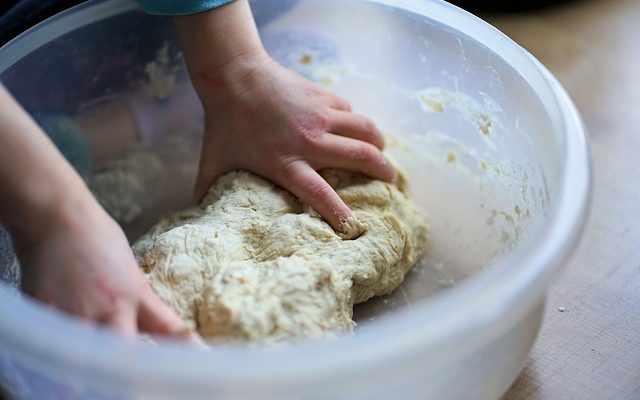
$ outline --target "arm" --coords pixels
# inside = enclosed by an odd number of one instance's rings
[[[193,83],[205,108],[205,128],[199,174],[196,185],[196,195],[202,197],[217,177],[233,169],[245,169],[261,175],[287,189],[318,211],[335,230],[344,231],[346,220],[353,214],[336,193],[316,171],[325,168],[340,168],[364,173],[375,178],[391,181],[396,173],[381,152],[384,142],[382,135],[368,118],[352,113],[347,102],[277,64],[266,52],[261,43],[247,0],[237,0],[231,3],[209,11],[175,18],[175,22]]]
[[[132,336],[139,330],[162,334],[175,334],[182,329],[182,322],[153,292],[136,264],[126,239],[119,227],[97,203],[80,177],[59,153],[51,141],[0,84],[0,220],[11,232],[22,269],[24,290],[38,299],[59,309],[114,328],[125,334]]]
[[[81,189],[83,185],[80,177],[76,175],[70,165],[66,162],[32,119],[27,116],[4,88],[0,86],[0,183],[3,192],[0,198],[0,219],[14,236],[14,240],[21,242],[31,239],[36,240],[49,226],[42,221],[47,221],[52,214],[61,214],[79,205],[87,202],[86,195]]]

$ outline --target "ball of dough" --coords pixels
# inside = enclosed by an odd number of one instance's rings
[[[411,201],[406,181],[401,172],[393,185],[358,174],[339,170],[326,170],[321,173],[355,214],[357,221],[351,223],[359,232],[351,238],[338,234],[312,210],[286,191],[249,172],[232,172],[218,179],[201,204],[166,217],[135,243],[134,251],[142,260],[141,264],[153,289],[193,328],[205,338],[262,342],[300,338],[315,339],[352,331],[355,324],[352,320],[353,305],[390,292],[397,288],[424,251],[428,232],[426,215]]]

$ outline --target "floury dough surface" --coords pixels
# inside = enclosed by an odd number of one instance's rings
[[[403,281],[405,275],[421,256],[427,241],[427,223],[425,214],[411,201],[406,181],[400,173],[394,185],[344,171],[326,170],[322,174],[356,215],[358,221],[349,221],[352,239],[340,236],[313,211],[287,192],[248,172],[232,172],[219,179],[200,205],[166,217],[135,243],[134,248],[153,288],[176,312],[205,338],[264,342],[300,338],[319,338],[351,331],[355,324],[352,320],[353,305],[392,291]]]

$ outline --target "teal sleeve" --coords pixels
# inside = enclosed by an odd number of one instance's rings
[[[234,0],[137,0],[138,3],[147,13],[155,15],[184,15],[198,13],[222,6],[233,1]]]

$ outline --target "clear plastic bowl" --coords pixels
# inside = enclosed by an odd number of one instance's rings
[[[427,253],[399,290],[385,298],[373,300],[355,309],[356,334],[338,339],[267,348],[220,345],[206,353],[178,343],[162,342],[158,345],[126,341],[109,332],[50,311],[15,291],[19,275],[7,235],[0,235],[0,258],[4,283],[0,289],[0,361],[3,379],[22,398],[239,398],[345,398],[488,399],[500,397],[518,373],[539,331],[546,290],[574,247],[586,217],[589,200],[590,170],[585,128],[570,98],[549,72],[527,52],[485,22],[444,2],[421,0],[299,0],[256,0],[251,3],[266,47],[278,61],[349,99],[356,111],[371,116],[389,136],[388,152],[409,175],[415,199],[430,215],[431,232]],[[131,0],[90,1],[40,24],[0,49],[0,79],[36,118],[51,113],[73,116],[145,88],[149,77],[145,69],[163,47],[168,49],[169,69],[186,92],[178,102],[193,101],[169,19],[144,15]],[[154,196],[139,197],[140,211],[120,220],[132,240],[163,212],[184,205],[195,170],[188,166],[177,180],[158,173],[143,184]],[[177,119],[180,133],[197,131],[201,123],[197,106]],[[160,144],[147,147],[160,158],[160,169],[173,165],[171,148]],[[196,159],[197,146],[186,147],[186,159]],[[90,183],[100,171],[83,171]]]

